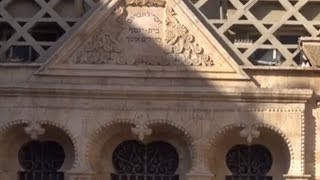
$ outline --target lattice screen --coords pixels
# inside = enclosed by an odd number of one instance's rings
[[[68,36],[68,34],[75,25],[75,24],[83,22],[84,18],[98,6],[98,0],[0,0],[0,62],[23,62],[27,63],[34,62],[40,62],[51,47],[56,44],[58,40]]]
[[[243,61],[244,65],[268,65],[291,66],[308,66],[310,65],[299,50],[297,45],[299,37],[304,36],[308,36],[315,37],[319,36],[320,22],[320,0],[190,0],[196,11],[196,13],[200,14],[220,37],[226,45],[230,47],[239,58]]]

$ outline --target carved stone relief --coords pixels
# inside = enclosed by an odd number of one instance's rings
[[[84,44],[69,58],[68,63],[73,64],[105,64],[128,65],[156,65],[169,66],[176,65],[199,66],[209,67],[214,66],[214,62],[211,56],[205,52],[203,48],[198,43],[195,37],[186,26],[180,23],[174,10],[170,7],[165,7],[165,1],[161,0],[128,0],[114,11],[101,27],[97,29],[90,38],[86,40]]]
[[[143,141],[145,137],[151,135],[152,131],[153,130],[149,128],[147,124],[148,118],[146,113],[137,112],[134,119],[135,123],[135,126],[131,128],[132,133],[137,136],[140,141]]]
[[[42,125],[36,122],[30,122],[24,129],[25,133],[29,135],[32,140],[37,140],[39,136],[43,135],[45,133],[45,129],[41,126]]]
[[[248,144],[251,144],[253,139],[254,138],[258,138],[260,136],[260,132],[255,125],[251,124],[247,124],[240,132],[240,136],[244,138],[246,138]]]

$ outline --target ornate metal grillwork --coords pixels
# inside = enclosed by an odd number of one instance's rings
[[[320,25],[320,1],[306,0],[302,1],[294,0],[186,0],[188,4],[201,19],[213,29],[214,35],[218,35],[219,39],[237,55],[241,61],[240,64],[249,65],[268,65],[291,66],[307,66],[312,65],[307,63],[298,48],[298,39],[302,36],[318,37],[320,33],[319,29]]]
[[[142,143],[134,140],[130,140],[122,143],[116,148],[113,154],[113,165],[116,172],[110,176],[112,180],[179,180],[178,175],[174,174],[178,167],[179,161],[178,155],[174,147],[166,142],[158,141],[154,141],[147,145],[145,145]]]
[[[261,145],[253,145],[249,146],[245,145],[237,145],[233,147],[227,154],[226,159],[226,163],[229,169],[232,173],[232,176],[227,176],[225,180],[272,180],[272,177],[266,175],[271,168],[273,160],[270,151],[265,147]]]
[[[57,143],[53,141],[46,141],[42,142],[38,141],[32,141],[22,146],[22,147],[19,151],[19,160],[20,164],[25,171],[20,172],[20,180],[63,180],[64,176],[63,172],[57,172],[62,166],[65,158],[65,154],[63,148]]]

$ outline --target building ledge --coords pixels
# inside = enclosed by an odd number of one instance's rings
[[[17,84],[13,85],[0,85],[0,96],[43,96],[50,97],[91,98],[132,99],[174,100],[174,99],[181,100],[194,100],[215,101],[262,102],[275,102],[298,103],[304,103],[312,97],[313,91],[309,89],[270,89],[248,88],[243,88],[231,87],[222,89],[211,87],[185,87],[181,86],[171,87],[146,86],[142,87],[136,86],[115,86],[87,85],[85,86],[81,85],[47,84]]]

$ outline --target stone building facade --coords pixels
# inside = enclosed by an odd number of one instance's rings
[[[73,0],[60,1],[56,0],[0,0],[0,180],[63,180],[98,180],[109,179],[162,180],[166,179],[195,180],[236,180],[240,179],[265,180],[320,180],[320,99],[319,40],[318,17],[320,10],[318,1],[276,0],[267,1],[247,0],[214,1],[151,0]]]

